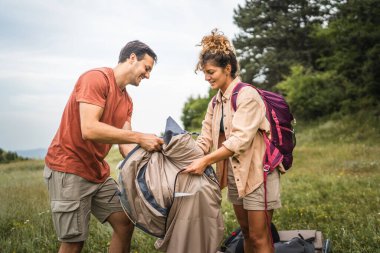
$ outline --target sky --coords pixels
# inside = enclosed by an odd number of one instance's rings
[[[241,30],[233,23],[233,11],[239,4],[244,5],[245,0],[115,0],[111,1],[95,0],[0,0],[0,148],[10,151],[40,148],[48,148],[58,128],[64,107],[79,76],[90,69],[100,67],[115,67],[122,47],[129,41],[137,39],[149,45],[158,54],[158,62],[154,67],[149,80],[143,80],[139,87],[127,86],[127,90],[133,99],[134,107],[132,122],[132,130],[160,135],[164,130],[166,119],[170,116],[182,126],[181,117],[183,106],[190,96],[206,95],[209,88],[202,72],[194,73],[200,47],[196,46],[213,28],[217,28],[232,40]]]

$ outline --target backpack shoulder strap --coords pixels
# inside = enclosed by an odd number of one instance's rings
[[[244,87],[249,86],[253,88],[255,88],[255,87],[249,84],[241,82],[238,82],[240,83],[236,84],[232,91],[231,99],[231,103],[234,111],[236,111],[237,107],[237,96],[240,90]]]

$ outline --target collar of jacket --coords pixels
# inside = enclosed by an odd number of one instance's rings
[[[236,77],[229,85],[224,94],[222,93],[220,89],[218,91],[216,97],[216,102],[219,103],[223,100],[229,100],[232,94],[232,91],[235,86],[240,82],[241,82],[240,77]]]

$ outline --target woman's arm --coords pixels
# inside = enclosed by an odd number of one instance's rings
[[[185,168],[184,173],[202,174],[207,166],[235,155],[239,155],[243,153],[252,145],[252,141],[258,130],[261,122],[265,117],[265,104],[257,102],[261,99],[258,94],[254,89],[247,87],[244,91],[239,94],[237,104],[238,106],[236,111],[232,120],[232,130],[229,137],[220,148],[202,158],[196,160],[191,164]]]
[[[233,116],[232,123],[232,127],[231,132],[227,140],[223,142],[223,145],[234,153],[234,156],[239,156],[245,152],[251,147],[253,140],[257,133],[259,129],[261,124],[264,123],[266,110],[265,105],[260,96],[256,90],[250,87],[244,87],[239,93],[237,99],[237,109]]]

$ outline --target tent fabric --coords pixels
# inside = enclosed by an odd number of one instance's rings
[[[121,202],[125,211],[133,223],[139,228],[149,234],[158,237],[155,246],[158,250],[170,253],[186,252],[209,253],[216,252],[223,237],[224,227],[221,210],[221,194],[219,185],[212,167],[208,167],[203,175],[182,174],[181,171],[194,160],[203,156],[203,151],[198,147],[190,134],[181,129],[175,121],[169,117],[163,139],[165,143],[161,152],[148,152],[138,146],[131,151],[119,167],[119,181],[121,188]]]

